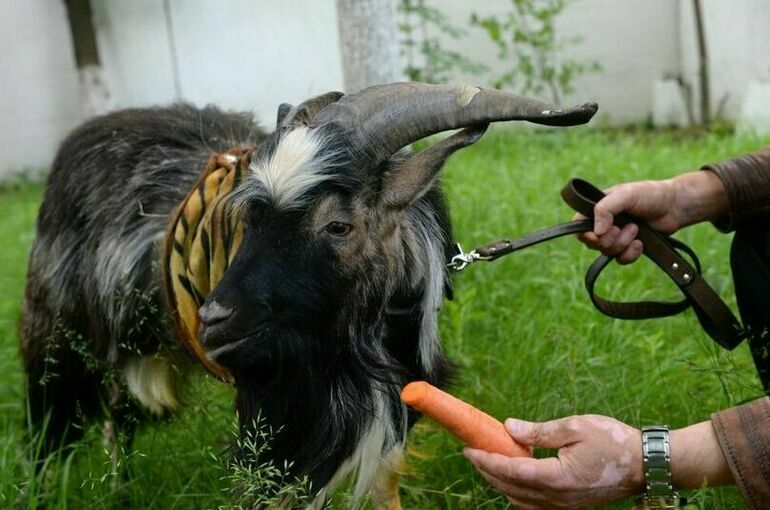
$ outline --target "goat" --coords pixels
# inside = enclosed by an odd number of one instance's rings
[[[451,293],[446,262],[452,251],[450,218],[436,178],[450,154],[477,141],[492,121],[520,120],[561,127],[587,122],[596,110],[594,102],[563,110],[534,99],[472,87],[398,83],[372,87],[356,94],[326,93],[296,106],[280,105],[276,132],[266,135],[249,115],[183,105],[117,111],[86,122],[62,143],[48,180],[31,252],[20,330],[31,424],[44,430],[47,449],[78,439],[81,417],[97,416],[106,406],[113,421],[131,435],[129,415],[136,404],[160,415],[180,407],[174,391],[175,365],[189,369],[164,302],[162,251],[172,215],[189,191],[211,155],[236,147],[254,147],[247,173],[232,194],[233,210],[243,226],[242,242],[221,279],[201,303],[199,336],[209,359],[228,370],[236,389],[240,434],[251,434],[258,415],[276,431],[268,456],[279,463],[290,462],[292,476],[307,476],[320,505],[335,482],[357,468],[356,494],[369,493],[377,508],[400,508],[395,474],[408,431],[418,417],[399,401],[399,389],[409,380],[422,379],[442,387],[452,369],[440,346],[436,319],[444,296]],[[404,147],[431,134],[458,128],[464,129],[413,156]]]

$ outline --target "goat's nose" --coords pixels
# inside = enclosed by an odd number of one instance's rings
[[[210,302],[205,304],[199,309],[198,313],[201,320],[201,324],[207,327],[213,326],[226,320],[232,316],[234,312],[234,309],[227,307],[221,305],[215,301]]]
[[[220,304],[215,301],[212,301],[205,304],[199,309],[198,314],[201,320],[199,331],[199,337],[202,344],[206,349],[214,349],[230,342],[233,331],[233,322],[236,314],[234,309]]]

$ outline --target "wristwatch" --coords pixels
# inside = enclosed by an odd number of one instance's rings
[[[642,450],[646,489],[644,494],[637,499],[635,509],[676,509],[686,504],[686,500],[680,497],[677,492],[673,490],[670,456],[669,429],[665,426],[642,427]]]

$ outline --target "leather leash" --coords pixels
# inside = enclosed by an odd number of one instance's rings
[[[614,258],[600,255],[589,268],[585,277],[585,285],[591,300],[599,311],[613,318],[628,319],[644,319],[671,316],[692,307],[702,327],[711,338],[724,348],[732,350],[747,336],[740,323],[728,307],[702,277],[700,263],[694,251],[684,243],[655,231],[644,222],[626,214],[617,214],[614,219],[614,224],[620,227],[633,222],[638,226],[638,236],[644,245],[643,253],[655,263],[674,282],[684,295],[683,299],[674,302],[656,301],[618,302],[605,299],[597,295],[594,290],[596,281],[601,273]],[[584,179],[571,179],[561,191],[561,196],[574,210],[590,219],[567,222],[513,239],[503,239],[485,245],[466,253],[458,246],[459,253],[452,258],[447,267],[455,271],[461,271],[470,264],[480,260],[491,262],[503,256],[551,239],[593,230],[594,205],[606,195]],[[686,254],[690,261],[681,254]]]

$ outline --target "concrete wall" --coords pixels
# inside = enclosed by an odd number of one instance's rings
[[[266,126],[272,127],[277,106],[281,101],[296,102],[318,93],[341,88],[342,82],[335,4],[334,0],[293,0],[281,2],[256,2],[252,0],[227,0],[227,9],[222,8],[225,2],[214,0],[172,0],[169,5],[173,38],[168,35],[162,2],[157,0],[134,0],[130,2],[112,0],[97,3],[96,19],[110,86],[115,92],[117,106],[138,105],[161,103],[176,99],[170,40],[175,48],[179,80],[179,97],[199,105],[214,103],[226,108],[253,110]]]
[[[563,38],[578,37],[581,41],[565,49],[564,56],[578,60],[598,60],[604,69],[601,73],[584,75],[575,81],[575,91],[565,102],[578,102],[590,99],[600,102],[600,113],[597,119],[616,124],[645,122],[651,114],[655,80],[680,78],[692,87],[692,101],[695,117],[699,119],[698,58],[692,0],[577,0],[569,6],[557,21],[557,33]],[[737,121],[750,81],[770,82],[770,3],[766,0],[701,0],[710,64],[711,106],[713,115]],[[471,11],[483,16],[493,14],[500,18],[511,9],[509,0],[432,0],[431,4],[448,13],[456,26],[467,27]],[[447,46],[469,55],[491,67],[493,74],[501,74],[507,66],[497,58],[497,50],[481,29],[469,28],[467,37],[459,41],[444,37]],[[458,75],[457,80],[479,80],[475,77]]]
[[[107,82],[114,107],[156,104],[181,99],[198,104],[216,103],[226,108],[253,110],[267,128],[272,128],[276,107],[281,102],[297,102],[313,94],[343,87],[335,0],[92,0],[97,32]],[[566,49],[566,56],[601,61],[603,72],[577,78],[574,92],[565,103],[596,99],[601,105],[599,121],[622,124],[646,121],[650,114],[655,80],[679,76],[695,85],[697,66],[690,0],[577,0],[558,20],[557,31],[565,37],[577,36],[583,41]],[[48,167],[61,138],[82,119],[74,61],[62,0],[0,0],[0,65],[3,70],[0,97],[0,179],[12,173]],[[728,118],[736,118],[750,80],[770,80],[770,3],[766,0],[703,0],[710,56],[713,109]],[[458,42],[445,37],[446,44],[502,72],[507,65],[497,60],[497,51],[480,29],[469,27],[470,12],[501,15],[510,8],[509,0],[428,0],[470,34]],[[489,76],[456,76],[455,82],[485,84]]]
[[[600,103],[600,119],[618,124],[632,123],[645,119],[651,112],[653,84],[655,80],[678,71],[680,61],[678,43],[678,0],[580,0],[569,6],[557,21],[558,37],[568,39],[577,38],[581,41],[566,48],[565,57],[581,61],[597,60],[604,70],[597,74],[586,74],[574,81],[575,92],[565,99],[564,103],[594,100]],[[477,0],[473,2],[462,0],[434,0],[430,3],[446,12],[456,26],[467,27],[467,37],[459,40],[444,38],[447,46],[491,67],[490,75],[502,75],[509,64],[499,59],[497,50],[483,30],[469,26],[468,21],[473,11],[482,17],[492,15],[502,19],[511,8],[509,0]],[[479,77],[459,75],[456,80],[477,82]]]
[[[26,171],[33,172],[49,165],[54,153],[57,141],[80,119],[77,80],[71,42],[63,2],[46,0],[0,0],[0,68],[3,76],[0,83],[0,179],[12,172]]]
[[[679,20],[677,6],[680,0],[627,0],[620,2],[609,0],[582,0],[571,5],[557,24],[557,33],[563,33],[566,38],[577,37],[582,41],[566,49],[565,56],[579,60],[596,60],[603,66],[600,73],[585,74],[574,81],[575,91],[571,96],[572,102],[580,102],[590,99],[599,102],[601,115],[596,119],[608,121],[614,124],[625,124],[645,121],[651,112],[654,86],[655,81],[678,72],[680,64],[677,33]]]
[[[770,82],[770,3],[766,0],[702,0],[704,14],[704,27],[710,64],[711,113],[730,119],[736,119],[741,110],[741,106],[751,81]],[[680,2],[680,50],[682,57],[682,76],[692,84],[698,82],[697,42],[694,27],[691,2]],[[695,104],[700,104],[696,89]]]
[[[215,103],[225,108],[254,111],[266,128],[272,128],[278,103],[298,102],[312,95],[342,87],[335,0],[289,0],[281,2],[245,0],[170,0],[167,5],[170,18],[169,25],[163,0],[92,0],[97,36],[113,107],[139,106],[164,103],[180,99],[200,105]],[[78,83],[64,6],[61,0],[0,0],[0,63],[4,76],[0,88],[0,179],[13,173],[30,172],[49,166],[59,142],[80,120]],[[173,76],[177,68],[178,82]]]

